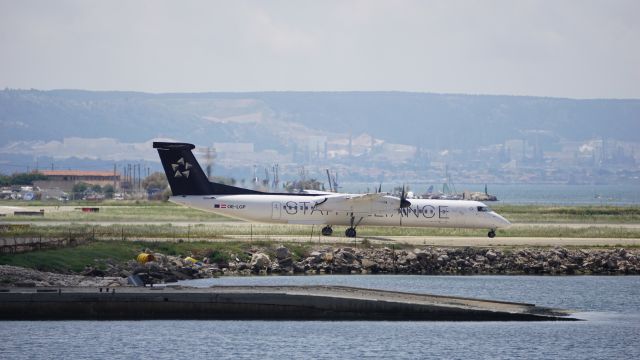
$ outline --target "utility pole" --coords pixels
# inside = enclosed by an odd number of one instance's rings
[[[138,164],[138,192],[141,192],[141,164]]]
[[[278,189],[279,183],[279,164],[275,164],[273,167],[273,172],[274,174],[272,187],[274,188],[272,189]]]

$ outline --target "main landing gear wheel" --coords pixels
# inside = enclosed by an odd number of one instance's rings
[[[488,235],[489,238],[494,238],[496,236],[495,229],[494,231],[493,229],[489,231],[487,235]]]
[[[360,217],[360,218],[356,223],[355,218],[355,217],[353,213],[351,213],[350,218],[350,227],[346,229],[345,234],[347,237],[354,238],[356,237],[356,228],[364,218],[365,217]]]
[[[331,227],[332,226],[326,226],[322,228],[321,232],[323,236],[331,236],[333,231]]]

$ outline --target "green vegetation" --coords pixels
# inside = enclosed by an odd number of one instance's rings
[[[80,272],[88,265],[100,268],[104,268],[108,262],[119,262],[134,259],[140,245],[133,242],[92,242],[92,243],[75,247],[71,247],[15,254],[4,254],[0,255],[0,264],[18,266],[37,269],[43,271],[49,271],[65,273],[70,272]]]
[[[551,227],[538,226],[524,227],[515,227],[507,229],[501,229],[497,230],[497,237],[555,237],[578,238],[636,238],[640,237],[640,229],[626,228],[619,228],[614,225],[610,227],[595,227],[577,228],[557,226]],[[380,237],[389,236],[423,236],[427,237],[432,236],[475,237],[485,237],[488,231],[481,229],[413,228],[387,227],[363,227],[358,230],[358,236]],[[337,231],[341,231],[341,229],[333,228]]]
[[[151,239],[174,240],[205,240],[222,241],[234,236],[252,236],[254,240],[263,239],[270,239],[276,236],[299,236],[301,241],[310,239],[313,228],[313,239],[317,239],[321,228],[302,225],[272,224],[255,224],[243,222],[222,222],[218,224],[202,224],[187,226],[176,226],[169,224],[120,224],[98,225],[76,224],[41,226],[8,226],[0,233],[0,237],[14,237],[73,238],[114,240]],[[640,229],[611,226],[594,227],[546,226],[519,226],[497,231],[499,237],[555,237],[578,238],[640,238]],[[423,236],[486,237],[487,230],[480,229],[456,229],[364,226],[358,229],[358,237]],[[338,237],[342,237],[346,227],[334,226],[334,234]]]
[[[40,173],[34,172],[32,173],[15,173],[11,175],[6,175],[0,174],[0,186],[19,185],[32,185],[33,181],[40,180],[45,180],[48,178]]]
[[[301,225],[271,224],[254,224],[238,221],[214,214],[165,202],[149,201],[111,201],[100,203],[98,213],[84,213],[79,207],[86,206],[96,207],[95,203],[86,202],[62,207],[45,207],[45,216],[36,218],[10,216],[2,218],[13,222],[25,221],[43,223],[39,226],[17,227],[6,230],[0,235],[17,236],[69,237],[69,232],[90,238],[109,239],[135,238],[148,239],[222,239],[228,235],[251,235],[266,238],[277,235],[311,236],[312,227]],[[529,237],[599,237],[640,238],[640,229],[633,227],[620,227],[615,224],[627,224],[640,223],[640,206],[553,206],[531,205],[497,205],[493,208],[517,225],[512,228],[498,231],[498,236]],[[362,226],[358,230],[358,235],[363,237],[388,236],[486,236],[486,230],[422,228]],[[582,227],[562,226],[561,223],[602,224],[612,224],[604,227]],[[205,223],[189,226],[174,226],[170,223],[199,222]],[[88,221],[95,222],[105,222],[104,226],[74,224]],[[527,223],[556,223],[556,226],[527,226]],[[334,227],[334,234],[342,237],[345,227]],[[66,223],[64,225],[44,226],[49,221]],[[318,236],[319,227],[314,227],[314,237]],[[43,206],[33,206],[35,211]]]
[[[32,268],[43,271],[49,271],[65,273],[83,271],[88,266],[104,269],[110,263],[117,263],[135,259],[138,254],[147,249],[167,255],[193,256],[199,260],[207,257],[216,262],[233,260],[237,258],[242,261],[250,261],[249,250],[257,246],[271,255],[275,252],[276,243],[263,241],[254,243],[242,242],[226,242],[222,243],[202,242],[164,242],[142,241],[93,241],[74,247],[52,249],[26,253],[0,255],[0,264]],[[297,259],[303,257],[309,253],[309,246],[302,244],[286,244]]]
[[[640,206],[609,206],[605,205],[579,206],[561,206],[539,205],[511,205],[495,204],[490,207],[514,223],[540,222],[559,223],[640,223]]]
[[[130,201],[126,204],[118,204],[115,202],[108,202],[109,205],[99,204],[88,202],[76,203],[76,205],[54,206],[28,206],[37,209],[45,208],[45,216],[37,218],[23,217],[8,217],[12,221],[45,221],[81,222],[85,221],[122,222],[183,222],[187,221],[191,222],[195,221],[204,222],[226,220],[231,219],[218,215],[169,203],[151,202],[140,202],[136,206],[135,202]],[[100,212],[94,213],[85,213],[81,211],[80,207],[98,207]]]
[[[101,206],[135,206],[160,207],[165,206],[174,207],[179,205],[164,201],[136,200],[108,200],[108,199],[100,201],[72,200],[66,202],[62,202],[58,200],[50,199],[52,200],[40,200],[36,201],[14,200],[0,199],[0,206],[18,206],[31,207],[54,206],[54,207],[61,206],[82,206],[86,205]]]

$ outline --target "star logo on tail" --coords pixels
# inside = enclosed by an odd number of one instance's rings
[[[174,178],[184,177],[189,178],[190,172],[191,167],[192,169],[192,164],[189,163],[184,160],[184,158],[180,158],[175,164],[171,164],[172,168],[174,172]]]

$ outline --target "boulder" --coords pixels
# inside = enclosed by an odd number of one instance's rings
[[[257,270],[261,269],[265,269],[271,266],[271,261],[268,255],[263,253],[254,253],[252,256],[250,263],[250,267]]]
[[[449,261],[449,256],[445,254],[444,254],[442,255],[441,255],[437,258],[437,262],[442,265],[443,264]]]
[[[362,260],[361,265],[362,263],[362,268],[369,270],[375,268],[377,268],[378,264],[375,262],[366,258]]]
[[[328,263],[333,262],[334,257],[333,252],[326,252],[322,258],[324,259],[322,260]]]
[[[289,249],[283,246],[280,246],[276,248],[275,253],[277,259],[280,260],[286,259],[291,257],[291,253]]]
[[[485,257],[489,260],[492,261],[496,259],[498,257],[496,253],[491,250],[489,250],[485,253]]]
[[[279,266],[284,267],[288,267],[292,266],[293,262],[291,257],[287,257],[289,258],[279,259],[278,258],[278,262]]]

